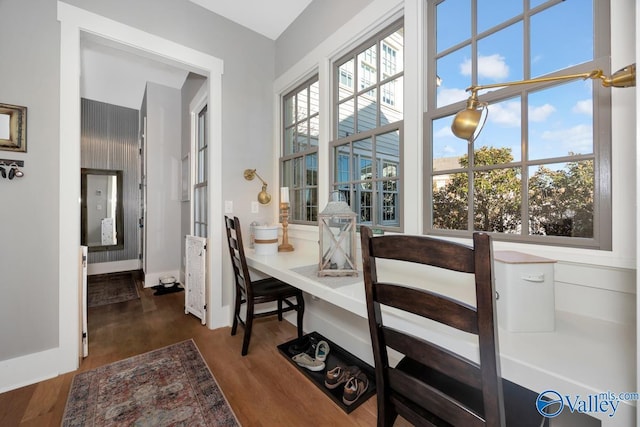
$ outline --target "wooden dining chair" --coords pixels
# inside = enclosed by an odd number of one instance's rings
[[[244,327],[244,334],[242,352],[243,356],[247,354],[252,331],[253,322],[255,318],[277,315],[281,322],[283,313],[295,310],[297,314],[297,328],[298,338],[303,337],[303,318],[305,306],[302,291],[278,279],[271,277],[252,282],[247,265],[241,233],[240,221],[237,217],[231,218],[225,216],[226,233],[231,257],[235,280],[235,287],[236,291],[234,317],[231,333],[231,336],[236,334],[238,322]],[[277,302],[277,308],[259,312],[255,311],[256,305]],[[246,303],[246,313],[244,322],[240,316],[241,306]]]
[[[536,410],[537,394],[501,378],[495,306],[495,293],[492,269],[492,245],[490,235],[483,233],[473,233],[473,247],[422,236],[394,235],[373,237],[370,228],[361,227],[361,239],[366,300],[375,365],[377,396],[378,426],[392,426],[398,414],[415,425],[489,426],[540,426],[544,418]],[[378,281],[376,259],[396,260],[406,263],[416,263],[473,275],[475,280],[476,307],[425,289]],[[406,331],[383,324],[385,306],[413,314],[477,336],[479,351],[479,364],[449,350]],[[395,367],[390,366],[387,346],[404,355]],[[426,273],[421,278],[426,284],[431,277]]]

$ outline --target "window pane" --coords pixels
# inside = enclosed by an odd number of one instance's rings
[[[380,126],[396,122],[403,119],[403,77],[399,77],[381,86],[380,113]]]
[[[478,75],[477,80],[479,84],[490,84],[523,79],[523,32],[522,23],[519,22],[501,30],[489,36],[478,41],[478,46],[477,71]]]
[[[522,6],[523,2],[520,0],[478,0],[477,6],[478,8],[478,33],[481,33],[517,15],[522,13]]]
[[[376,176],[378,178],[387,178],[399,176],[399,167],[400,161],[399,152],[400,148],[399,137],[399,130],[376,136],[376,154],[378,169]]]
[[[589,238],[594,237],[593,231],[594,215],[594,165],[592,160],[587,161],[545,165],[529,168],[529,211],[530,233],[536,235],[544,235]]]
[[[353,180],[367,180],[373,178],[372,171],[372,142],[370,138],[358,141],[353,143],[354,161],[354,173]]]
[[[339,113],[338,134],[338,138],[342,138],[354,134],[354,101],[355,100],[351,99],[342,103],[338,107]]]
[[[531,17],[531,73],[532,77],[543,75],[594,59],[593,9],[590,1],[564,1]],[[561,40],[562,48],[550,48],[554,46],[558,47]]]
[[[485,171],[475,171],[474,176],[474,231],[488,231],[502,233],[518,233],[521,225],[521,174],[519,168],[510,168]]]
[[[437,76],[439,80],[439,84],[437,87],[437,93],[436,106],[440,107],[466,100],[469,94],[464,90],[472,84],[472,69],[470,60],[471,56],[471,47],[465,47],[438,59],[436,63]]]
[[[282,179],[283,186],[288,186],[292,188],[293,186],[293,160],[288,160],[281,163]]]
[[[294,123],[294,98],[291,96],[284,99],[284,122],[285,126],[289,126]]]
[[[447,0],[437,5],[436,10],[436,17],[437,21],[436,26],[437,30],[436,34],[437,52],[440,52],[470,38],[471,34],[471,0]]]
[[[468,185],[468,173],[459,173],[448,175],[437,175],[433,177],[433,186],[432,225],[434,229],[468,230],[468,207],[467,202],[469,186]]]
[[[369,94],[360,96],[357,98],[358,106],[358,121],[357,132],[361,132],[373,129],[377,127],[377,113],[376,90],[372,89]]]
[[[297,110],[297,119],[298,121],[306,119],[308,115],[308,101],[307,88],[305,87],[297,93],[296,98],[297,98],[296,102]]]
[[[292,154],[294,151],[294,127],[289,127],[284,130],[284,153],[285,155]]]
[[[297,130],[296,143],[294,147],[294,152],[301,152],[307,150],[309,146],[309,137],[308,133],[307,122],[303,121],[297,125]]]
[[[433,170],[436,171],[454,169],[463,166],[459,160],[464,156],[466,162],[468,162],[468,142],[455,137],[451,131],[451,125],[454,116],[451,115],[432,121],[432,127],[433,143],[432,152]]]
[[[359,80],[358,90],[366,89],[377,83],[377,75],[376,71],[377,67],[377,45],[373,45],[357,56],[358,62],[358,82]]]
[[[306,186],[314,186],[318,185],[318,159],[317,154],[313,154],[305,156],[306,162]]]
[[[298,157],[293,160],[293,181],[292,183],[294,188],[301,188],[304,184],[303,178],[304,176],[303,161],[303,157]]]
[[[290,216],[300,219],[304,219],[304,199],[303,195],[305,190],[294,190],[290,192]]]
[[[490,151],[486,154],[488,158],[480,158],[477,150],[475,165],[494,164],[507,163],[521,160],[521,116],[520,112],[521,108],[520,98],[518,97],[495,103],[490,105],[486,123],[480,134],[474,143],[474,148],[478,149],[490,147]],[[486,163],[488,161],[493,163]]]
[[[348,97],[353,95],[354,91],[354,86],[353,82],[354,76],[354,60],[352,59],[342,64],[338,69],[338,87],[339,85],[338,94],[338,99],[341,100]]]
[[[335,182],[346,182],[350,181],[349,176],[349,169],[350,149],[348,144],[336,146],[334,155],[335,163]]]
[[[382,197],[380,198],[382,223],[387,225],[398,226],[399,224],[399,180],[390,180],[381,182],[381,191]]]
[[[311,116],[319,113],[319,81],[314,82],[309,88],[310,98],[310,106],[309,115]]]
[[[381,78],[385,79],[403,71],[403,56],[404,34],[404,29],[402,28],[390,35],[382,41],[381,72]]]
[[[532,93],[529,97],[529,159],[540,159],[577,154],[593,154],[593,116],[592,81],[577,81]]]
[[[317,147],[319,138],[319,129],[320,125],[319,120],[319,116],[316,115],[309,120],[309,136],[310,134],[309,145],[311,147]]]

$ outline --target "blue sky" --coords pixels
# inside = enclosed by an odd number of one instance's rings
[[[572,153],[592,153],[592,81],[578,80],[531,94],[528,107],[529,127],[530,159],[554,158]],[[531,45],[530,49],[531,77],[536,77],[593,59],[593,39],[591,2],[587,0],[566,0],[531,17]],[[520,80],[527,77],[524,71],[524,47],[523,23],[521,21],[478,40],[478,85]],[[490,105],[487,122],[475,145],[479,146],[510,147],[517,161],[520,156],[520,119],[521,103],[519,97]],[[471,68],[472,48],[468,44],[459,49],[448,53],[437,61],[437,73],[441,80],[437,94],[439,107],[466,99],[469,94],[464,90],[472,84]],[[437,24],[440,29],[437,35],[437,50],[441,52],[469,39],[471,25],[461,25],[465,22],[471,22],[471,0],[446,0],[437,7]],[[518,0],[478,0],[478,27],[480,34],[507,19],[522,14],[522,2]],[[434,157],[460,156],[467,153],[467,143],[455,137],[450,130],[451,118],[444,118],[434,123]],[[540,0],[531,0],[532,8],[546,2]]]

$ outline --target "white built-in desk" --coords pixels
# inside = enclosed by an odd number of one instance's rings
[[[584,397],[609,391],[616,393],[636,391],[635,376],[635,329],[614,323],[563,312],[556,312],[555,332],[533,333],[513,333],[499,328],[499,339],[502,377],[539,393],[551,389],[567,395]],[[247,261],[250,267],[287,282],[307,293],[363,317],[367,317],[364,288],[362,274],[357,278],[332,282],[332,278],[320,278],[301,274],[292,270],[318,263],[318,251],[297,251],[272,255],[255,255],[252,250],[246,250]],[[454,348],[469,358],[477,360],[477,344],[466,334],[453,335],[449,330],[433,322],[418,324],[391,312],[387,314],[392,321],[410,323],[422,336],[433,340],[446,347]],[[635,401],[622,401],[613,417],[600,413],[588,413],[601,420],[603,426],[635,426]],[[475,296],[472,283],[452,286],[428,285],[431,289],[473,302]],[[380,280],[403,282],[407,280],[421,283],[415,271],[396,271],[390,266],[387,272],[381,263],[377,269]]]

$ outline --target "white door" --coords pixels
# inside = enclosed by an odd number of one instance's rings
[[[206,293],[205,289],[206,277],[206,238],[189,235],[186,236],[185,251],[186,256],[185,287],[185,314],[192,314],[201,319],[202,325],[206,324]]]

